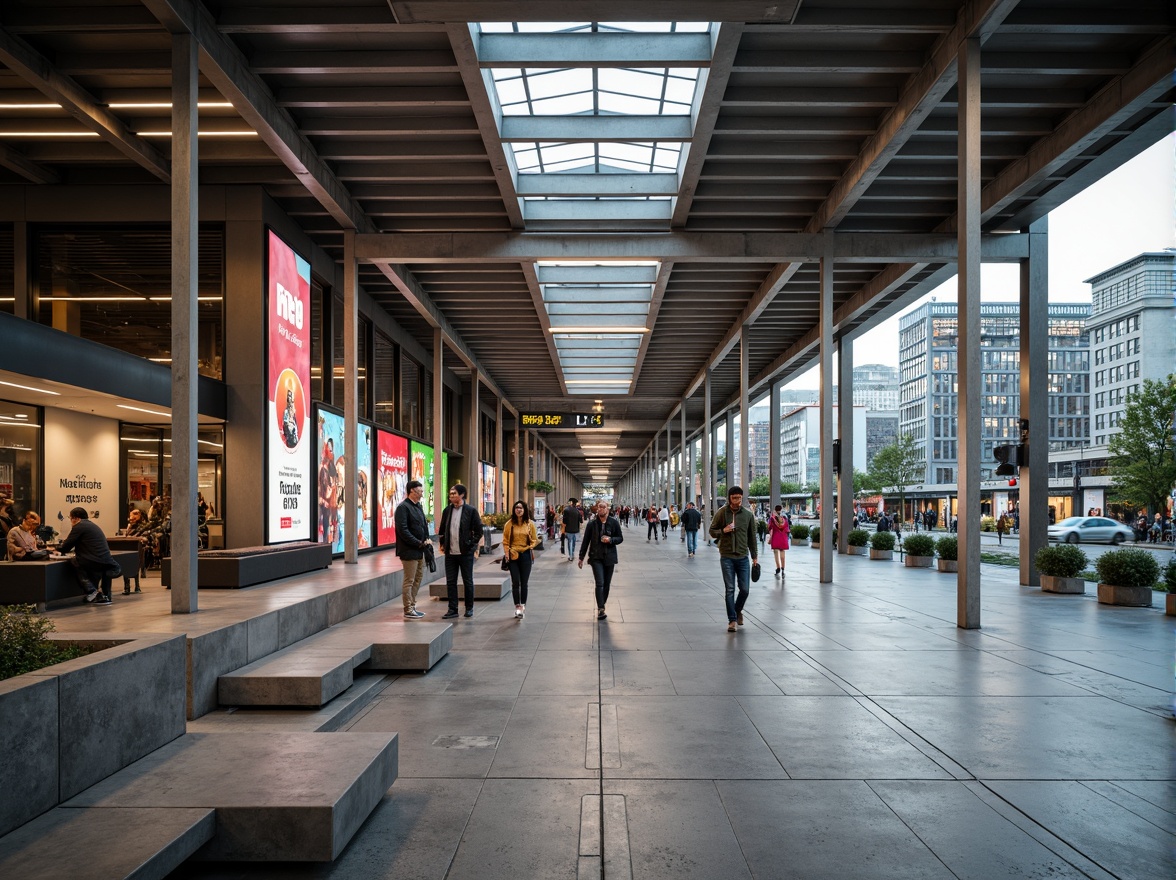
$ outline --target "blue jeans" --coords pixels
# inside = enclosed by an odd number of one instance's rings
[[[683,533],[685,534],[686,545],[688,553],[692,554],[696,552],[697,544],[697,530],[687,530]]]
[[[578,533],[566,533],[567,551],[567,555],[569,559],[574,559],[576,556],[576,546],[579,535]]]
[[[742,611],[749,594],[750,561],[748,557],[738,558],[721,557],[721,568],[724,580],[726,609],[729,623],[735,621],[738,613]],[[735,592],[738,583],[738,595],[736,599]]]

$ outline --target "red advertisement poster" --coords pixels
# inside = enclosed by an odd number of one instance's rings
[[[310,265],[271,231],[268,237],[267,290],[266,297],[268,325],[267,414],[266,430],[267,442],[266,498],[268,511],[266,536],[269,543],[309,539],[315,507],[315,497],[311,483],[309,390],[310,374]]]
[[[409,479],[408,439],[380,430],[377,434],[377,543],[382,546],[394,543],[396,539],[394,520],[395,509],[406,496],[406,485]]]

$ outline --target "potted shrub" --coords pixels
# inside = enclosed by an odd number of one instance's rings
[[[1034,564],[1041,577],[1041,587],[1043,591],[1068,594],[1083,594],[1085,590],[1085,579],[1079,576],[1085,570],[1087,559],[1085,553],[1076,546],[1069,544],[1059,544],[1040,548],[1034,558]]]
[[[875,532],[870,537],[870,558],[875,559],[890,560],[893,556],[893,550],[895,543],[895,537],[893,532],[885,531],[883,532]]]
[[[916,533],[908,536],[904,539],[902,545],[906,554],[904,564],[908,567],[921,567],[930,568],[935,562],[935,543],[933,538],[926,534]]]
[[[852,529],[847,535],[847,550],[850,555],[866,555],[866,549],[870,539],[870,533],[863,529]]]
[[[1176,616],[1176,557],[1172,558],[1164,569],[1163,583],[1167,591],[1165,613],[1168,615]]]
[[[813,526],[810,531],[810,541],[813,548],[819,548],[820,544],[820,526]]]
[[[958,572],[958,539],[954,536],[949,535],[940,538],[936,541],[935,548],[938,557],[938,571],[943,572]]]
[[[1160,565],[1149,551],[1133,548],[1109,551],[1099,558],[1095,565],[1099,578],[1097,590],[1098,602],[1104,604],[1150,607],[1152,603],[1152,590],[1160,575]]]
[[[790,534],[793,545],[800,546],[809,539],[810,533],[810,527],[805,524],[798,523],[791,526]]]

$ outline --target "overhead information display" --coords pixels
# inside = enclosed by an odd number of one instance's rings
[[[602,414],[594,413],[585,414],[565,413],[520,413],[520,426],[527,428],[604,428],[604,418]]]

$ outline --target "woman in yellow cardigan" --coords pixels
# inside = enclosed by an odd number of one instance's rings
[[[508,560],[512,584],[512,593],[515,606],[515,619],[522,619],[525,615],[529,577],[534,559],[533,550],[539,543],[536,528],[526,503],[520,500],[514,506],[511,519],[506,522],[503,532],[503,550]]]

